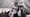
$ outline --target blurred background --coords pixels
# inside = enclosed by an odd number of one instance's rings
[[[20,5],[23,4],[23,0],[0,0],[0,8],[9,8],[14,6],[15,4],[13,3],[17,2],[19,6]]]

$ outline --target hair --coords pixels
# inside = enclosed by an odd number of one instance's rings
[[[19,3],[15,2],[15,6]]]
[[[16,1],[15,4],[18,4]]]
[[[25,14],[29,15],[30,13],[30,12],[26,12]]]

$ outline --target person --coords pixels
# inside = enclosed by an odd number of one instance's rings
[[[23,8],[24,10],[23,5],[20,5],[19,7],[21,11],[21,17],[25,17],[25,15],[23,10]]]
[[[15,2],[15,5],[16,9],[15,7],[16,13],[16,15],[15,13],[13,17],[19,17],[17,13],[19,11],[19,7],[17,2]]]

